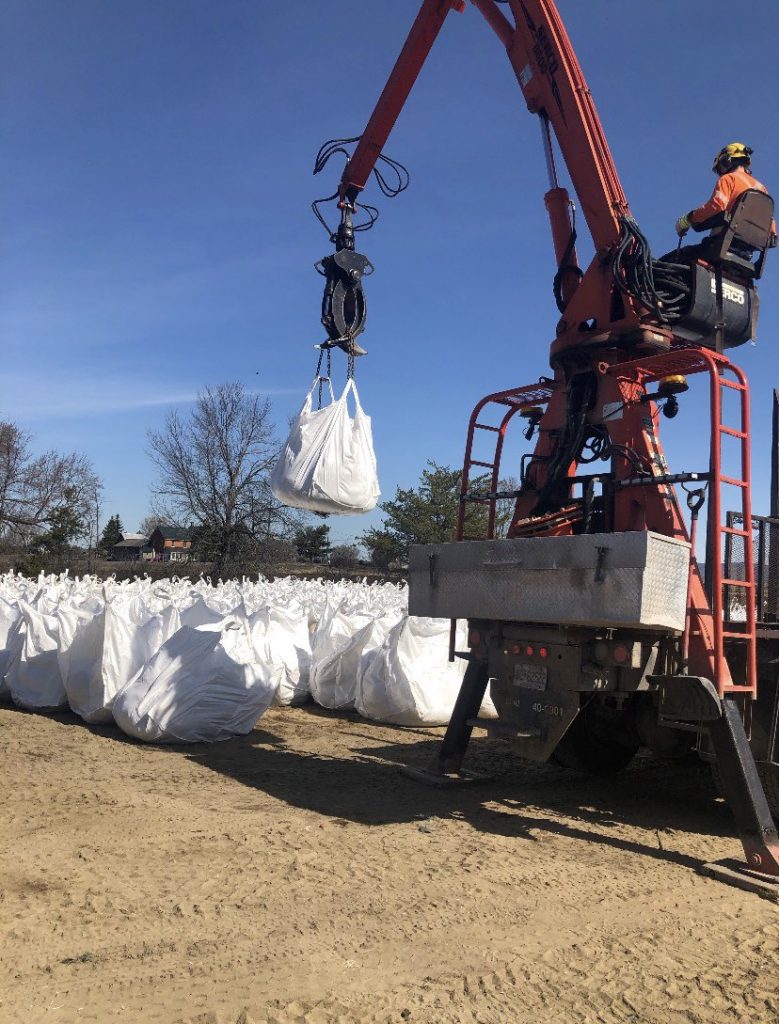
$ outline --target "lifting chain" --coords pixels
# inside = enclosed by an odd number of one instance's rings
[[[320,348],[320,353],[315,373],[315,377],[318,382],[318,390],[317,409],[321,409],[322,405],[323,387],[326,381],[331,381],[331,349]],[[322,375],[322,362],[326,359],[325,373]]]

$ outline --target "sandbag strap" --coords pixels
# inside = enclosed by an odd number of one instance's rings
[[[356,406],[362,413],[362,408],[355,380],[353,376],[349,376],[347,380],[346,384],[339,400],[340,401],[344,401],[347,399],[349,391],[353,393]]]
[[[318,375],[314,378],[306,399],[306,405],[311,408],[314,391],[318,388],[318,409],[322,409],[322,395],[324,384],[327,383],[330,393],[331,402],[335,403],[335,397],[330,376],[322,376]]]

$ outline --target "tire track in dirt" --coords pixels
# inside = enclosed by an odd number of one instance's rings
[[[738,854],[726,810],[701,793],[698,770],[644,762],[612,781],[585,779],[554,769],[521,766],[500,744],[476,741],[471,765],[500,773],[496,782],[457,793],[423,790],[398,774],[398,763],[424,763],[441,738],[440,730],[396,730],[306,709],[270,711],[252,736],[227,744],[178,750],[125,743],[112,729],[87,729],[69,715],[28,715],[0,707],[0,760],[8,825],[0,834],[0,1022],[14,1024],[127,1021],[133,1024],[225,1024],[367,1022],[590,1024],[774,1024],[779,1017],[779,909],[765,901],[695,874],[699,861]]]

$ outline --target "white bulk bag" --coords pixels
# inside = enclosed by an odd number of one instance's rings
[[[225,612],[211,607],[202,595],[189,593],[179,606],[179,617],[181,626],[190,626],[194,627],[216,623],[225,618]]]
[[[119,595],[107,603],[105,611],[104,643],[102,667],[103,686],[105,691],[106,707],[110,709],[114,698],[159,649],[165,641],[175,633],[181,623],[178,607],[166,603],[158,597],[149,597],[150,605],[143,594],[136,594],[127,599],[124,595]]]
[[[112,721],[109,698],[104,687],[102,668],[105,616],[105,603],[101,595],[92,595],[77,605],[63,603],[57,610],[60,641],[58,660],[64,686],[71,709],[89,723],[104,724]]]
[[[448,724],[466,667],[464,660],[448,661],[450,620],[405,616],[390,632],[383,645],[373,653],[362,672],[355,703],[357,713],[376,721],[407,726],[431,726]],[[494,706],[487,694],[482,705],[481,714],[486,717],[496,717]],[[458,637],[458,648],[465,647],[465,635]],[[461,633],[464,627],[463,622],[457,627]]]
[[[310,678],[311,695],[316,702],[325,708],[349,710],[354,706],[359,666],[365,644],[369,639],[373,629],[373,615],[367,611],[357,611],[347,607],[345,599],[339,601],[335,598],[326,604],[312,641],[312,654]]]
[[[308,624],[308,613],[299,606],[288,607],[266,606],[248,618],[257,657],[265,664],[281,669],[280,681],[275,700],[278,705],[302,704],[310,698],[311,639]]]
[[[13,662],[6,676],[6,681],[14,704],[29,709],[57,708],[68,703],[58,662],[59,625],[55,615],[42,613],[23,600],[19,604],[24,622],[24,638],[20,657]]]
[[[380,493],[373,445],[370,419],[362,409],[354,380],[348,379],[340,399],[335,400],[329,380],[331,403],[318,410],[312,408],[313,392],[320,382],[317,377],[308,394],[271,475],[271,489],[276,498],[286,505],[320,513],[353,514],[367,512],[374,508]],[[348,402],[350,391],[354,396],[356,409],[354,419],[349,415]]]
[[[10,700],[10,690],[4,678],[13,663],[20,657],[24,641],[23,617],[17,601],[0,598],[0,701]]]
[[[233,618],[216,625],[183,627],[170,637],[116,698],[113,708],[114,717],[120,728],[129,735],[150,742],[167,743],[213,742],[250,732],[259,718],[272,703],[282,673],[281,669],[272,670],[258,662],[247,622]]]
[[[360,606],[354,607],[346,601],[338,605],[327,605],[312,642],[311,693],[315,701],[325,708],[348,710],[354,707],[360,677],[366,658],[383,643],[398,614],[391,611],[383,615]]]

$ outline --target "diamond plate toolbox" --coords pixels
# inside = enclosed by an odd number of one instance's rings
[[[409,610],[412,615],[449,618],[473,618],[600,627],[609,626],[683,632],[685,621],[690,553],[690,544],[652,532],[638,531],[617,533],[475,541],[413,546],[410,553]]]

